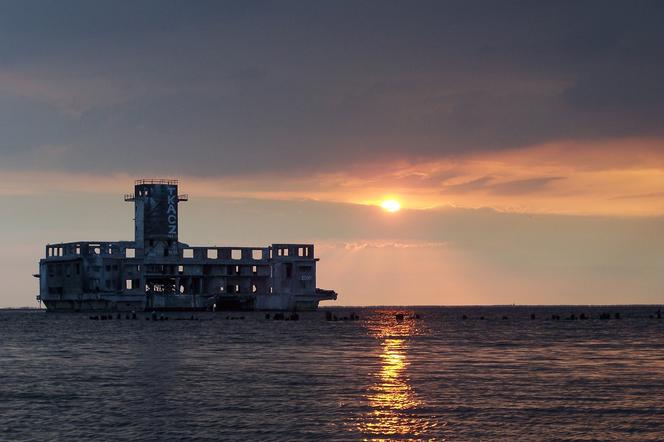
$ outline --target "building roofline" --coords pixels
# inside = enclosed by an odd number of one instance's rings
[[[179,185],[178,184],[178,180],[176,179],[138,179],[140,180],[135,180],[135,185],[154,184]]]

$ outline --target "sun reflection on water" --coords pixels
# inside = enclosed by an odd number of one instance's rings
[[[381,326],[374,330],[375,336],[381,340],[380,369],[374,374],[375,382],[369,388],[366,395],[371,411],[364,415],[359,424],[359,430],[372,439],[379,439],[396,436],[417,438],[436,425],[421,414],[421,403],[411,385],[407,372],[410,362],[408,358],[408,343],[407,338],[416,332],[414,322],[405,322],[397,325],[390,321],[384,321]]]

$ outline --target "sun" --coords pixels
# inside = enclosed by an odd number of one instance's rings
[[[390,199],[389,200],[382,201],[381,206],[384,210],[392,213],[397,212],[401,209],[401,205],[398,200]]]

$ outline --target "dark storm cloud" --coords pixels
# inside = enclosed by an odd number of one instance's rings
[[[511,148],[558,140],[663,135],[664,95],[661,79],[664,74],[664,8],[661,2],[377,2],[157,2],[19,1],[0,4],[0,87],[1,167],[26,169],[46,167],[70,170],[155,171],[212,175],[280,168],[289,171],[333,168],[356,162],[430,158],[473,151]],[[61,159],[44,163],[34,162],[45,146],[61,146]]]

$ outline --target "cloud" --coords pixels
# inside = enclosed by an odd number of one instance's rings
[[[490,183],[495,179],[490,176],[484,176],[472,180],[457,184],[452,184],[444,186],[442,192],[445,193],[447,192],[452,194],[465,193],[478,190],[486,189]]]
[[[622,195],[616,196],[609,198],[612,200],[620,200],[643,199],[650,199],[652,198],[657,199],[664,198],[664,192],[656,192],[652,193],[641,194],[631,195]]]
[[[3,172],[0,176],[0,194],[48,194],[55,192],[121,195],[132,190],[133,179],[149,177],[181,178],[181,190],[200,198],[248,198],[278,201],[313,201],[367,205],[372,211],[387,198],[398,199],[405,210],[393,217],[398,219],[408,215],[409,211],[448,207],[489,208],[502,212],[627,216],[655,216],[664,214],[664,202],[656,198],[632,198],[627,195],[656,195],[664,185],[664,152],[661,148],[663,141],[658,139],[625,139],[606,142],[549,144],[507,151],[475,153],[435,161],[407,162],[374,162],[328,172],[304,171],[293,173],[288,169],[276,169],[266,172],[231,174],[220,177],[181,174],[165,176],[157,167],[138,174],[91,171],[84,173],[43,172],[39,170]],[[35,164],[57,164],[65,160],[70,146],[45,146],[33,152]],[[630,156],[622,155],[628,149]]]
[[[332,172],[358,164],[436,161],[470,153],[506,151],[547,143],[664,136],[661,118],[662,31],[660,4],[644,2],[632,5],[609,2],[537,4],[530,3],[418,2],[416,7],[404,2],[333,3],[315,6],[297,2],[278,5],[262,2],[131,3],[67,1],[56,4],[5,2],[0,20],[3,37],[0,42],[0,117],[6,118],[0,150],[2,170],[48,169],[69,172],[139,173],[150,168],[164,173],[214,177],[284,170],[289,173]],[[70,145],[62,160],[47,167],[34,162],[33,151],[44,145]]]
[[[495,194],[510,195],[516,195],[540,192],[544,190],[553,182],[564,179],[564,177],[539,177],[537,178],[533,178],[516,180],[504,182],[492,185],[490,188],[490,192]]]
[[[386,241],[374,241],[352,242],[339,243],[331,242],[322,242],[317,245],[318,248],[326,248],[335,249],[340,248],[349,251],[356,251],[363,250],[368,248],[383,249],[389,248],[394,249],[412,249],[435,248],[445,247],[449,245],[444,242],[428,242],[424,241],[410,242],[404,242]]]
[[[500,195],[519,195],[533,193],[539,193],[545,190],[552,182],[563,179],[565,177],[539,177],[515,180],[501,181],[492,176],[485,176],[457,184],[444,185],[441,193],[455,195],[481,191],[485,191],[491,194]]]

